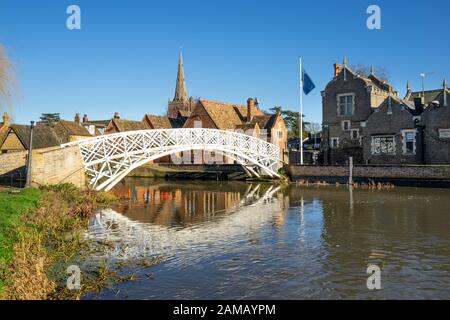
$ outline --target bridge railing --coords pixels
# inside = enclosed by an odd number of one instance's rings
[[[100,183],[101,188],[116,183],[135,167],[162,156],[171,154],[186,150],[215,150],[226,155],[229,154],[242,165],[248,166],[255,165],[260,167],[271,175],[278,175],[273,168],[281,161],[279,147],[261,139],[238,132],[204,128],[188,128],[184,129],[164,129],[131,131],[99,136],[62,145],[62,147],[78,145],[82,155],[86,170],[91,177],[91,185],[95,186]]]

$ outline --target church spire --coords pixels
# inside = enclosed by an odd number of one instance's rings
[[[182,59],[182,52],[180,51],[179,59],[178,70],[176,85],[176,89],[175,94],[174,101],[181,102],[187,101],[188,100],[186,86],[184,75],[184,69]]]

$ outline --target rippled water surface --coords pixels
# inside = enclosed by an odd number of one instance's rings
[[[97,257],[111,262],[130,263],[162,257],[162,262],[154,266],[143,265],[127,270],[137,276],[137,280],[116,284],[111,288],[84,298],[133,299],[326,299],[336,298],[357,299],[427,299],[450,298],[450,190],[399,188],[391,190],[350,190],[346,187],[303,187],[237,182],[203,181],[167,181],[128,179],[113,192],[125,199],[115,208],[101,212],[93,219],[87,236],[93,244],[105,245]],[[367,289],[367,265],[376,264],[381,268],[381,290],[372,291]]]

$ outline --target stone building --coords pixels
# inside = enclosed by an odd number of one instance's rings
[[[1,153],[8,153],[17,152],[21,151],[28,150],[30,145],[30,126],[22,125],[18,125],[12,124],[9,128],[6,134],[6,136],[1,144],[0,149]],[[33,128],[33,150],[52,147],[60,145],[60,139],[54,130],[48,126],[40,125]]]
[[[188,96],[184,74],[184,68],[182,58],[182,53],[180,52],[178,67],[178,69],[174,99],[168,102],[168,109],[167,116],[172,119],[176,119],[180,117],[180,116],[186,118],[190,116],[190,114],[195,106],[195,102],[193,98]]]
[[[417,126],[417,122],[420,117],[414,107],[406,101],[393,96],[385,101],[377,108],[373,112],[368,118],[363,125],[363,134],[361,138],[363,147],[363,158],[366,163],[375,164],[419,164],[423,162],[422,153],[423,155],[423,132]]]
[[[368,77],[358,75],[350,69],[344,60],[344,67],[335,63],[335,73],[334,78],[326,87],[322,93],[323,101],[323,141],[321,147],[325,164],[343,164],[347,162],[349,157],[353,156],[355,163],[378,164],[450,164],[450,111],[448,105],[448,97],[449,91],[445,80],[442,89],[413,92],[408,82],[406,95],[401,99],[391,85],[376,76],[373,69]]]
[[[361,139],[363,127],[364,123],[375,109],[379,107],[390,95],[396,98],[397,94],[388,83],[376,77],[373,68],[370,75],[366,77],[357,74],[348,67],[345,57],[343,66],[339,64],[334,64],[334,77],[327,85],[325,89],[322,93],[323,131],[323,138],[322,148],[324,156],[324,162],[330,164],[341,163],[345,163],[349,156],[353,156],[357,163],[363,163],[363,153]]]
[[[424,137],[424,159],[426,164],[450,164],[450,107],[448,99],[450,98],[450,91],[447,86],[447,81],[444,80],[443,89],[430,91],[426,92],[424,102],[427,106],[421,115],[419,124],[423,131]]]

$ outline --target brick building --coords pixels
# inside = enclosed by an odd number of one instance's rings
[[[105,130],[105,134],[109,134],[122,132],[131,131],[146,130],[151,129],[149,125],[144,121],[140,121],[121,119],[118,113],[119,112],[115,112],[114,116],[109,122]]]
[[[231,130],[239,132],[263,139],[279,146],[280,150],[280,157],[287,162],[287,142],[288,134],[286,125],[282,117],[279,113],[271,114],[267,114],[260,110],[257,99],[249,98],[246,105],[233,104],[214,101],[203,99],[199,99],[189,118],[185,121],[184,128],[193,128],[197,127],[218,129],[221,130]],[[230,163],[229,158],[224,161]]]

